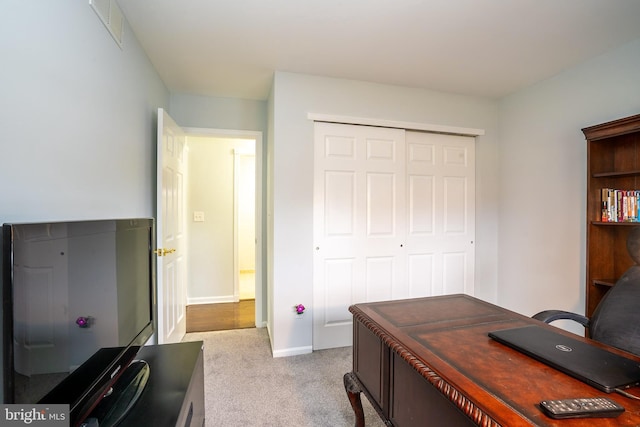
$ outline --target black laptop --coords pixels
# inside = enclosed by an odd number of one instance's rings
[[[640,363],[634,360],[619,355],[567,336],[547,328],[535,325],[492,331],[488,333],[489,337],[559,370],[607,393],[613,392],[617,388],[621,389],[640,384]]]

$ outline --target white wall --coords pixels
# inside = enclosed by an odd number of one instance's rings
[[[276,72],[270,101],[273,105],[272,119],[273,132],[269,141],[270,168],[268,173],[272,195],[271,206],[272,236],[268,250],[271,254],[269,292],[272,297],[269,325],[273,351],[276,356],[302,352],[312,347],[312,311],[304,319],[298,319],[293,310],[294,305],[300,303],[312,308],[312,277],[313,135],[313,122],[307,118],[308,113],[323,113],[339,115],[484,129],[486,134],[477,139],[476,215],[476,295],[490,301],[496,299],[497,283],[497,196],[498,192],[497,171],[497,103],[489,100],[408,88],[280,72]]]
[[[498,304],[530,316],[543,309],[556,308],[584,313],[585,295],[586,185],[586,143],[580,128],[640,113],[640,39],[619,49],[612,51],[503,99],[500,104],[500,161],[499,272]]]
[[[171,93],[171,113],[173,118],[180,126],[221,129],[242,130],[250,130],[262,132],[266,132],[267,116],[267,105],[265,101],[201,96],[176,93]]]
[[[45,1],[4,0],[3,5],[3,23],[0,27],[0,80],[3,86],[0,101],[0,160],[0,222],[105,218],[112,217],[155,216],[155,125],[157,107],[168,107],[169,93],[130,30],[125,24],[124,49],[118,47],[87,1],[67,0]]]
[[[18,0],[4,1],[5,20],[0,29],[0,78],[3,87],[0,101],[2,166],[0,170],[0,221],[42,220],[136,216],[152,216],[154,212],[155,142],[155,110],[168,104],[168,92],[129,28],[125,27],[124,49],[118,47],[87,1],[66,0],[26,2]]]

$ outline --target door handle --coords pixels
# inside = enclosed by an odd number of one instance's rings
[[[176,250],[175,248],[169,249],[164,248],[160,248],[153,251],[157,255],[161,257],[162,256],[176,252]]]

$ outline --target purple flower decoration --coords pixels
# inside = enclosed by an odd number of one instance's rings
[[[302,304],[296,304],[298,305],[294,306],[295,309],[297,314],[299,315],[303,314],[305,310],[305,306]]]
[[[89,326],[89,319],[90,318],[81,316],[76,319],[76,324],[81,328],[88,328]]]

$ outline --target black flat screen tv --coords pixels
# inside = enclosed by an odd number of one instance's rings
[[[3,379],[4,403],[33,404],[70,404],[70,426],[78,426],[94,412],[96,407],[117,385],[140,349],[154,332],[155,246],[155,222],[149,218],[103,220],[4,224],[2,229],[3,251]]]

